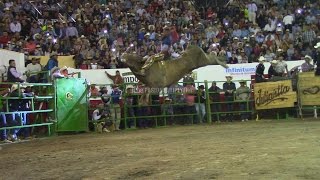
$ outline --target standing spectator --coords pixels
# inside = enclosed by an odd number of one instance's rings
[[[174,124],[173,114],[174,114],[173,108],[172,101],[169,97],[167,97],[164,100],[164,102],[161,106],[161,111],[164,116],[165,114],[165,117],[168,121],[169,119],[168,124]]]
[[[188,118],[188,123],[193,123],[194,114],[196,113],[195,104],[196,89],[195,88],[192,84],[188,84],[184,87],[183,92],[186,105],[184,114],[188,114],[187,120]]]
[[[49,71],[55,67],[59,67],[58,64],[58,57],[57,53],[53,52],[52,54],[51,52],[50,59],[48,61],[47,65],[46,70],[50,70]]]
[[[190,84],[193,86],[194,86],[194,78],[192,76],[192,72],[188,73],[183,79],[183,86],[185,87]]]
[[[129,128],[133,128],[135,127],[134,120],[136,113],[136,107],[133,107],[138,105],[138,97],[135,93],[134,95],[134,86],[130,85],[129,85],[127,86],[126,87],[126,95],[125,99],[126,107],[126,117],[128,117],[128,126]]]
[[[227,75],[226,78],[227,80],[228,81],[223,84],[223,89],[225,93],[225,99],[227,102],[226,106],[227,108],[226,121],[233,121],[233,112],[232,114],[233,109],[234,93],[236,91],[236,87],[234,82],[232,82],[232,77],[231,75]]]
[[[248,13],[249,21],[252,22],[254,23],[252,24],[256,24],[256,13],[258,9],[254,1],[253,0],[249,0],[251,1],[247,4]]]
[[[313,43],[316,37],[316,35],[314,31],[314,30],[311,29],[310,25],[306,25],[306,30],[302,33],[302,37],[303,41],[305,44],[309,44]]]
[[[1,112],[5,112],[5,110],[3,106],[3,103],[1,98],[7,96],[10,91],[10,89],[7,89],[0,91],[0,128],[6,127],[7,126],[6,115],[3,113]],[[10,143],[13,141],[8,140],[7,133],[7,131],[5,130],[0,130],[0,140],[5,143]]]
[[[112,100],[110,106],[111,106],[110,108],[111,116],[115,125],[115,129],[116,131],[120,130],[121,116],[120,100],[122,99],[122,91],[120,90],[118,85],[114,84],[112,87],[111,96]]]
[[[209,95],[211,104],[210,106],[212,115],[213,113],[217,113],[217,115],[212,117],[214,118],[213,119],[219,120],[218,119],[218,118],[216,119],[215,117],[219,117],[220,107],[220,103],[219,105],[220,99],[220,93],[221,89],[216,84],[216,82],[212,82],[212,84],[210,88],[208,89],[209,93]]]
[[[18,22],[18,17],[17,17],[13,20],[14,21],[10,23],[10,31],[13,33],[20,33],[21,29],[21,25],[19,21]]]
[[[40,64],[38,62],[37,58],[33,57],[31,60],[31,63],[28,64],[26,68],[27,72],[27,82],[31,83],[35,83],[39,82],[39,74],[37,73],[41,72],[42,69]]]
[[[318,42],[314,47],[316,50],[314,61],[314,64],[318,65],[317,66],[316,70],[315,75],[320,75],[320,42]]]
[[[237,88],[236,93],[237,100],[241,101],[240,104],[240,111],[248,111],[249,109],[247,108],[248,104],[249,96],[250,98],[250,92],[251,94],[249,87],[246,86],[246,82],[247,81],[243,80],[238,83],[240,83],[240,87]],[[248,121],[249,117],[249,116],[248,112],[241,112],[241,118],[242,122],[247,121]]]
[[[140,128],[148,128],[149,124],[149,118],[148,118],[144,116],[149,116],[150,112],[149,105],[150,107],[150,94],[148,90],[144,90],[142,94],[139,99],[138,103],[139,107],[139,119],[138,124]]]
[[[24,80],[22,78],[22,73],[17,72],[16,67],[16,65],[15,60],[11,60],[13,59],[9,60],[9,65],[7,73],[7,81],[10,82],[23,82]]]
[[[205,104],[206,98],[205,91],[205,87],[202,85],[201,85],[198,87],[197,94],[195,101],[196,102],[195,106],[196,104],[196,109],[199,120],[199,123],[203,123],[204,118],[206,113]]]
[[[108,77],[112,80],[115,85],[121,86],[123,83],[123,79],[121,75],[120,76],[120,72],[118,69],[116,72],[116,75],[110,75],[106,70],[105,72]]]

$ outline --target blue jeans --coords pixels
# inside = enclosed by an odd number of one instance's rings
[[[138,124],[140,128],[145,128],[149,126],[149,118],[144,118],[144,116],[149,116],[149,113],[148,106],[142,106],[140,107],[139,108],[139,119]]]
[[[204,119],[204,117],[206,113],[205,104],[203,103],[196,103],[195,106],[197,114],[199,118],[199,122],[202,123]]]
[[[247,107],[247,103],[245,102],[241,102],[240,105],[240,111],[247,111],[248,110]],[[242,112],[241,115],[241,120],[244,120],[249,118],[249,114],[246,112]]]
[[[228,103],[226,105],[226,109],[227,111],[226,116],[227,120],[231,120],[232,122],[233,118],[233,111],[232,113],[233,109],[233,103],[234,99],[233,96],[226,96],[226,101],[228,101]]]
[[[0,128],[5,127],[7,127],[7,123],[5,114],[1,113],[0,114]],[[7,139],[7,131],[5,130],[0,130],[0,139],[3,140]]]

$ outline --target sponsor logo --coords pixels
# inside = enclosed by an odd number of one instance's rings
[[[287,98],[282,96],[289,92],[290,92],[290,86],[281,85],[277,85],[279,86],[271,91],[264,91],[263,89],[259,89],[258,92],[258,96],[255,101],[257,106],[262,106],[267,105],[275,101],[284,101],[289,99]]]
[[[254,75],[256,70],[256,67],[230,67],[232,68],[227,68],[226,71],[227,74],[236,75]]]

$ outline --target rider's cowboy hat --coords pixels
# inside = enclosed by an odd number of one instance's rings
[[[313,47],[316,48],[320,48],[320,42],[319,42]]]

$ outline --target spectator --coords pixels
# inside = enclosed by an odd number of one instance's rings
[[[272,60],[271,63],[271,65],[268,70],[268,75],[269,79],[274,79],[272,78],[282,76],[282,74],[277,73],[277,71],[275,70],[278,63],[278,61],[276,60]]]
[[[99,91],[95,84],[92,84],[90,87],[89,93],[90,91],[90,97],[96,97],[100,95]]]
[[[304,57],[305,61],[301,66],[301,71],[304,72],[309,72],[314,70],[314,65],[310,62],[314,60],[309,56],[307,55]]]
[[[112,76],[114,75],[110,75],[106,70],[105,72],[108,77],[114,82],[112,83],[119,86],[123,84],[123,79],[121,75],[120,76],[120,72],[118,69],[116,72],[116,75]]]
[[[249,104],[248,102],[250,95],[251,92],[249,87],[246,86],[246,82],[245,80],[241,80],[240,82],[239,80],[240,85],[241,86],[236,89],[236,94],[237,100],[241,101],[240,104],[240,111],[242,111],[241,114],[241,122],[248,121],[249,117],[249,115],[247,111],[249,110],[248,106]]]
[[[320,42],[319,42],[313,47],[316,49],[314,61],[314,64],[318,65],[317,66],[315,74],[318,75],[320,75]]]
[[[6,115],[3,113],[1,112],[5,112],[5,108],[3,107],[3,103],[1,98],[7,96],[10,92],[10,88],[3,90],[0,91],[0,98],[1,96],[0,101],[0,128],[6,127],[7,125]],[[5,143],[10,143],[13,141],[8,140],[7,134],[7,130],[0,130],[0,140]]]
[[[220,108],[220,103],[219,105],[220,99],[220,95],[221,89],[216,84],[216,82],[212,82],[212,84],[210,88],[208,89],[209,93],[210,100],[211,104],[210,103],[211,112],[212,114],[216,114],[216,116],[213,116],[213,119],[216,119],[218,121],[220,119],[214,117],[221,117],[219,116]]]
[[[110,127],[108,126],[112,126],[111,125],[107,120],[108,115],[109,117],[109,112],[104,110],[103,108],[104,106],[103,104],[99,104],[98,107],[98,109],[95,109],[92,114],[92,122],[95,124],[100,123],[97,121],[103,121],[103,126],[101,127],[101,131],[109,133],[111,131],[107,129]],[[95,129],[99,132],[100,130]]]
[[[183,85],[185,88],[188,84],[192,84],[190,85],[194,86],[194,78],[192,76],[192,72],[188,73],[183,79]]]
[[[197,94],[195,101],[196,103],[195,105],[199,121],[199,123],[203,123],[204,122],[204,118],[206,113],[205,104],[206,98],[205,89],[204,85],[201,85],[198,87]]]
[[[7,73],[7,81],[10,82],[23,82],[24,80],[22,78],[22,73],[19,73],[16,69],[16,65],[15,60],[11,60],[13,59],[9,60],[9,65]]]
[[[264,74],[265,66],[264,67],[265,58],[262,56],[260,56],[258,60],[259,60],[259,63],[256,68],[255,79],[256,83],[264,82],[265,80]]]
[[[46,70],[50,70],[49,71],[53,69],[55,67],[59,67],[58,62],[58,57],[57,53],[51,53],[50,58],[48,61],[46,68]]]
[[[149,124],[149,118],[144,116],[149,116],[150,112],[150,111],[149,107],[151,103],[150,102],[150,94],[148,90],[144,90],[142,94],[139,99],[138,103],[139,107],[139,117],[138,124],[140,128],[148,128]]]
[[[172,100],[168,97],[167,96],[164,100],[164,102],[161,106],[161,110],[163,115],[165,115],[165,118],[168,120],[169,124],[174,124],[174,119],[173,117],[174,113],[173,109]]]
[[[120,130],[121,116],[120,100],[122,99],[122,92],[117,84],[113,84],[115,85],[112,85],[112,89],[111,94],[112,102],[111,100],[110,106],[111,116],[115,125],[115,130],[118,131]]]
[[[227,108],[226,121],[233,121],[233,112],[232,114],[233,109],[234,93],[236,91],[236,87],[234,82],[232,82],[232,77],[231,75],[227,75],[226,78],[227,80],[228,81],[223,84],[223,89],[225,93],[224,96],[225,96],[226,106]]]
[[[26,68],[27,72],[27,82],[31,83],[35,83],[39,82],[39,72],[41,72],[42,68],[40,64],[38,63],[38,59],[35,57],[34,56],[31,60],[31,63],[28,64]]]
[[[184,88],[183,91],[185,102],[186,104],[184,112],[186,114],[188,114],[187,121],[192,124],[193,122],[194,116],[196,112],[195,105],[195,101],[196,91],[195,87],[191,84],[187,84]]]
[[[137,111],[135,106],[139,105],[138,104],[138,97],[135,93],[134,95],[134,87],[133,85],[130,85],[126,86],[126,95],[125,100],[126,108],[127,108],[125,112],[127,113],[128,121],[128,127],[131,128],[135,128],[134,119]]]

